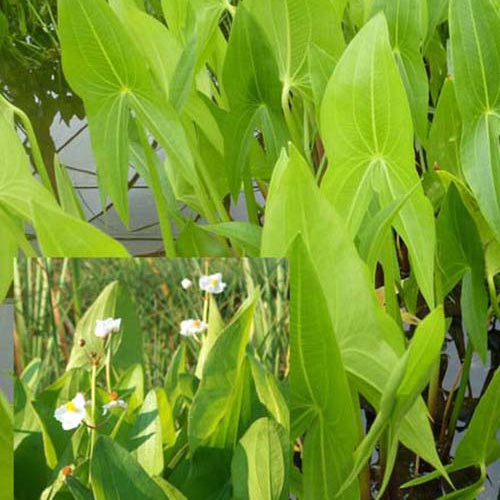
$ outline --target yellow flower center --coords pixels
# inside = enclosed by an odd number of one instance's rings
[[[211,283],[211,286],[217,286],[219,282],[218,283],[218,279],[213,278],[210,283]]]
[[[68,402],[66,405],[66,409],[71,412],[75,412],[76,411],[76,407],[74,403],[72,402]]]
[[[195,320],[193,321],[193,325],[195,328],[199,328],[200,324],[200,320]]]

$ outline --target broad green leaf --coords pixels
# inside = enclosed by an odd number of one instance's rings
[[[244,250],[245,254],[251,257],[257,257],[260,252],[260,248],[262,229],[260,226],[245,222],[231,221],[212,225],[200,226],[202,229],[224,237],[229,238],[235,243],[237,247],[241,247]]]
[[[91,463],[92,489],[96,500],[129,500],[133,498],[140,498],[146,500],[168,500],[167,496],[157,484],[131,455],[124,449],[105,436],[100,436],[96,442]]]
[[[22,373],[20,377],[21,381],[27,386],[29,390],[35,393],[39,382],[40,371],[42,364],[42,359],[37,357],[32,359],[25,368]]]
[[[311,89],[318,115],[320,110],[320,106],[322,101],[325,89],[332,74],[338,59],[332,56],[313,43],[309,47],[308,64],[309,62],[309,74]]]
[[[54,167],[57,185],[58,194],[61,206],[66,213],[83,220],[85,219],[83,208],[76,191],[73,185],[70,177],[64,165],[60,164],[56,156],[54,163]]]
[[[405,414],[414,403],[429,381],[432,372],[432,368],[438,359],[444,342],[445,330],[444,312],[442,306],[439,306],[425,317],[423,321],[419,323],[414,334],[408,350],[408,361],[406,365],[405,374],[397,388],[395,393],[396,403],[394,410],[398,416]]]
[[[360,231],[358,235],[359,242],[358,247],[360,255],[367,264],[369,269],[373,275],[375,275],[377,260],[381,256],[383,247],[387,244],[387,238],[390,238],[391,229],[394,219],[400,211],[409,197],[418,186],[418,183],[414,189],[409,191],[406,195],[392,202],[384,208],[378,211]]]
[[[70,85],[84,100],[100,182],[105,194],[109,194],[123,220],[128,221],[127,181],[128,177],[128,144],[127,133],[129,115],[131,108],[170,155],[172,161],[178,168],[182,165],[185,178],[197,187],[198,179],[187,144],[184,131],[174,110],[155,88],[142,53],[109,5],[104,0],[59,0],[58,8],[59,20],[59,35],[61,39],[63,68]]]
[[[491,0],[451,0],[449,20],[451,47],[457,102],[462,118],[463,126],[460,151],[463,173],[477,199],[482,212],[498,239],[500,239],[500,152],[498,146],[498,138],[500,134],[500,94],[497,83],[500,79],[500,12],[496,3]]]
[[[458,111],[454,80],[451,78],[446,78],[438,102],[429,136],[427,155],[428,165],[433,168],[437,168],[446,170],[458,177],[462,179],[462,172],[460,158],[460,140],[462,128],[462,123],[459,111]]]
[[[116,385],[117,390],[120,390],[128,392],[132,391],[132,393],[128,400],[129,410],[131,411],[141,406],[144,400],[144,372],[141,364],[137,364],[131,366],[128,370],[123,373]]]
[[[134,456],[144,469],[150,475],[161,475],[163,468],[162,429],[157,396],[155,390],[151,389],[147,394],[130,433],[129,440],[129,445],[134,451]]]
[[[169,365],[165,379],[164,387],[171,407],[175,410],[177,400],[181,393],[179,383],[179,379],[180,375],[186,372],[186,344],[182,343],[176,350]]]
[[[15,410],[14,423],[16,428],[28,432],[40,432],[43,440],[43,447],[45,462],[50,469],[54,469],[57,465],[58,455],[52,437],[49,432],[46,421],[37,409],[32,399],[32,395],[26,385],[20,380],[16,378],[14,391],[15,397]],[[29,436],[23,435],[16,432],[14,445],[16,449],[23,443],[21,442]]]
[[[223,257],[227,256],[227,248],[218,240],[214,236],[209,234],[193,221],[189,220],[180,232],[176,242],[177,251],[180,256],[187,257],[200,257],[208,255],[219,257]]]
[[[497,368],[493,377],[486,391],[481,397],[470,422],[466,434],[459,443],[456,450],[454,460],[454,464],[463,468],[473,464],[478,465],[482,464],[487,465],[500,458],[500,444],[497,437],[500,426],[500,399],[498,396],[500,393],[500,369]]]
[[[225,326],[218,307],[217,302],[213,295],[210,295],[209,300],[208,328],[206,334],[202,340],[202,345],[198,355],[198,361],[197,361],[195,374],[200,380],[202,377],[204,364],[210,351],[220,334],[224,329]]]
[[[182,48],[180,44],[171,31],[164,26],[161,22],[137,8],[133,0],[111,0],[110,4],[126,28],[133,36],[134,40],[139,47],[140,52],[147,58],[149,68],[165,96],[169,95],[170,84],[174,75],[174,70],[181,56]]]
[[[391,371],[404,350],[401,333],[394,323],[379,307],[368,276],[367,268],[360,258],[342,220],[317,187],[308,166],[292,146],[289,159],[283,154],[275,169],[269,192],[261,253],[265,257],[279,257],[288,254],[290,245],[299,233],[309,249],[328,307],[345,369],[359,391],[378,409],[380,398]],[[437,467],[440,462],[433,444],[433,437],[423,402],[419,401],[403,421],[401,431],[401,441],[408,447]],[[361,325],[358,318],[363,318]]]
[[[286,143],[287,134],[281,107],[281,85],[279,79],[278,68],[267,37],[254,18],[244,5],[240,5],[231,31],[222,80],[228,98],[230,110],[225,126],[225,153],[227,164],[229,185],[232,196],[236,199],[240,189],[242,181],[248,172],[248,157],[251,143],[256,140],[254,134],[257,128],[261,130],[266,147],[267,154],[275,161],[282,146]],[[241,63],[248,60],[246,64]]]
[[[427,22],[428,20],[425,46],[429,46],[428,45],[431,39],[435,33],[437,26],[445,20],[447,16],[448,12],[448,6],[449,0],[425,0],[427,7]]]
[[[376,443],[381,437],[384,431],[389,433],[388,439],[392,457],[387,466],[382,487],[378,494],[377,499],[382,495],[394,465],[396,446],[399,431],[399,422],[415,403],[428,382],[432,372],[432,368],[439,358],[445,334],[443,307],[439,306],[427,316],[418,326],[415,332],[409,348],[399,360],[393,369],[383,393],[380,405],[380,410],[368,433],[354,453],[355,463],[350,475],[342,487],[341,491],[345,490],[355,479],[367,462],[372,454]],[[441,464],[438,469],[441,473],[445,474],[445,470]]]
[[[103,289],[99,296],[87,310],[76,326],[75,338],[83,338],[86,343],[83,349],[78,342],[74,343],[66,370],[83,367],[90,368],[89,358],[87,353],[91,351],[100,352],[103,348],[103,340],[95,336],[96,321],[105,319],[109,317],[122,317],[122,324],[119,332],[112,335],[112,347],[115,367],[125,368],[134,363],[142,363],[142,337],[138,321],[126,290],[115,281],[111,283]]]
[[[17,500],[29,500],[35,498],[39,498],[47,483],[47,478],[51,471],[45,464],[45,458],[43,450],[43,441],[40,433],[30,433],[21,443],[15,451],[14,458],[14,488]],[[29,477],[29,481],[25,480]]]
[[[322,190],[345,221],[352,235],[357,234],[374,190],[379,194],[384,205],[406,194],[419,180],[414,163],[411,117],[405,92],[391,51],[386,23],[382,14],[378,14],[367,23],[351,42],[338,63],[326,89],[321,111],[321,126],[322,136],[330,163],[322,183]],[[408,200],[395,221],[395,226],[408,246],[412,267],[426,301],[432,306],[434,302],[434,263],[435,233],[432,207],[420,188]]]
[[[232,451],[226,449],[207,447],[199,447],[191,458],[187,475],[184,480],[183,484],[178,487],[189,500],[232,500],[231,471],[231,465]]]
[[[161,425],[161,434],[163,445],[166,447],[170,447],[174,445],[176,441],[176,436],[175,423],[173,414],[173,410],[169,402],[165,390],[160,387],[156,389],[156,395],[157,399],[159,416]]]
[[[240,416],[242,400],[249,384],[249,367],[245,355],[245,351],[249,338],[257,295],[246,300],[229,325],[221,332],[209,353],[205,362],[201,381],[189,411],[188,431],[191,451],[195,451],[200,445],[209,445],[213,447],[231,449],[235,446],[239,436]]]
[[[197,63],[196,67],[199,69],[209,56],[218,33],[218,23],[222,15],[224,10],[228,7],[228,3],[224,0],[191,0],[189,3],[184,0],[161,0],[162,9],[169,28],[184,48],[192,39],[195,34],[197,41]]]
[[[234,500],[288,500],[288,486],[286,482],[286,476],[288,449],[288,439],[286,431],[272,420],[267,418],[261,418],[254,422],[240,440],[234,454],[232,462],[232,481],[234,492]]]
[[[282,95],[283,103],[287,102],[288,94],[291,89],[299,89],[303,91],[311,86],[308,70],[308,52],[310,45],[314,44],[317,48],[337,60],[344,49],[345,44],[341,28],[342,12],[342,7],[346,3],[330,0],[276,0],[272,2],[265,0],[252,0],[248,5],[248,9],[264,32],[274,52],[278,66],[280,79],[283,85]]]
[[[303,481],[305,500],[333,499],[353,466],[352,455],[359,438],[353,401],[328,306],[310,255],[299,236],[292,247],[290,260],[291,286],[290,350],[291,436],[293,440],[306,432],[303,456]],[[355,483],[339,499],[359,499],[359,487]]]
[[[56,207],[43,206],[34,202],[31,206],[33,222],[37,232],[38,242],[44,254],[56,257],[65,257],[70,255],[76,257],[129,257],[127,250],[118,242],[96,228],[78,218],[66,214]]]
[[[447,58],[448,54],[440,35],[440,32],[436,31],[431,39],[429,44],[425,49],[424,55],[427,63],[428,73],[430,73],[429,83],[429,87],[432,103],[436,105],[445,80],[448,75],[448,62]]]
[[[288,404],[286,399],[280,389],[275,377],[269,372],[265,368],[259,361],[252,356],[248,355],[253,379],[258,397],[261,402],[266,408],[270,414],[282,427],[288,431],[290,427],[290,418]]]
[[[0,392],[0,469],[2,473],[0,481],[0,489],[5,500],[13,500],[13,424],[12,407],[1,390]]]
[[[18,256],[18,247],[24,248],[27,256],[34,256],[35,254],[25,236],[21,221],[11,215],[0,206],[0,222],[4,230],[4,241],[0,249],[0,299],[2,302],[7,294],[12,283],[14,267],[13,266],[14,259]]]
[[[380,11],[384,12],[388,25],[391,45],[409,101],[415,132],[421,142],[425,143],[427,136],[427,115],[429,86],[422,54],[420,50],[422,42],[425,36],[427,8],[425,0],[374,0],[372,9],[374,14]]]
[[[58,205],[52,195],[33,177],[30,169],[29,160],[15,131],[12,112],[4,106],[0,106],[0,148],[4,153],[0,160],[0,216],[8,229],[7,244],[2,251],[3,260],[7,267],[7,260],[15,256],[15,247],[19,245],[27,256],[33,256],[34,252],[30,247],[23,235],[22,228],[16,216],[33,223],[39,233],[40,245],[46,254],[69,256],[128,256],[127,252],[122,245],[89,224],[64,212]]]
[[[497,435],[500,428],[500,405],[498,395],[500,388],[500,370],[497,368],[486,391],[481,397],[470,422],[466,433],[459,442],[455,454],[454,461],[446,467],[446,472],[452,472],[473,466],[480,467],[482,471],[481,477],[475,487],[482,486],[486,479],[485,466],[496,461],[500,458],[500,446]],[[436,471],[405,483],[403,488],[419,485],[439,477],[440,472]],[[464,494],[464,490],[459,490],[457,498],[462,498],[459,494]]]
[[[455,186],[451,185],[444,201],[436,224],[438,240],[437,265],[441,273],[442,293],[443,299],[462,278],[461,306],[465,328],[474,347],[485,363],[487,354],[487,337],[488,297],[484,281],[485,271],[483,249],[479,235],[474,221],[465,207]]]

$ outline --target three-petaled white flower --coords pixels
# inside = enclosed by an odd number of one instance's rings
[[[202,275],[199,280],[199,286],[201,290],[213,294],[218,294],[223,292],[227,285],[226,283],[222,281],[222,273],[216,273],[211,275]]]
[[[126,410],[128,409],[128,405],[124,400],[120,399],[118,399],[118,394],[115,392],[110,392],[109,396],[111,400],[110,402],[102,406],[103,410],[103,415],[104,415],[111,409],[115,408],[120,407]]]
[[[193,282],[189,279],[187,278],[183,278],[181,282],[181,285],[183,289],[188,289],[192,286]]]
[[[180,325],[181,329],[180,334],[184,336],[189,336],[204,332],[207,329],[208,325],[204,322],[198,319],[188,319],[182,321]]]
[[[114,319],[112,318],[108,318],[104,320],[96,320],[96,324],[95,333],[96,337],[105,338],[110,334],[114,332],[118,332],[120,328],[121,324],[121,318]]]
[[[62,423],[62,428],[65,430],[70,430],[79,426],[82,421],[87,415],[85,408],[87,404],[83,393],[78,393],[71,401],[59,407],[55,411],[54,416],[58,421]]]

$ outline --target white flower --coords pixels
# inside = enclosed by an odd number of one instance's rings
[[[105,338],[111,333],[119,331],[121,324],[121,318],[114,319],[112,318],[108,318],[104,320],[96,320],[96,324],[95,333],[96,337]]]
[[[124,400],[118,399],[118,396],[116,392],[113,392],[109,394],[111,401],[108,403],[102,406],[103,408],[103,415],[104,415],[111,409],[115,408],[120,407],[126,410],[128,409],[128,405]]]
[[[62,423],[62,428],[65,430],[70,430],[79,426],[83,419],[87,416],[85,407],[86,405],[85,397],[82,393],[78,393],[71,401],[59,407],[55,411],[54,416],[58,421]]]
[[[185,278],[181,281],[181,285],[183,289],[188,289],[192,286],[193,282],[189,279],[188,278]]]
[[[227,285],[227,284],[222,281],[222,273],[216,273],[211,275],[202,275],[199,280],[199,286],[201,290],[213,294],[218,294],[224,291]]]
[[[208,325],[204,322],[198,319],[189,319],[182,321],[180,325],[181,327],[180,333],[184,336],[189,336],[203,332],[207,329]]]

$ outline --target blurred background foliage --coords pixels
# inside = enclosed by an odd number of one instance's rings
[[[281,379],[287,372],[288,328],[288,283],[286,262],[269,259],[60,259],[39,259],[21,259],[17,261],[15,273],[15,320],[14,343],[15,372],[18,376],[34,358],[42,361],[38,388],[42,389],[57,379],[65,369],[74,341],[75,325],[106,285],[117,279],[128,292],[134,303],[144,339],[144,364],[147,388],[162,385],[173,353],[182,341],[188,344],[188,363],[194,367],[199,351],[199,344],[195,339],[181,337],[179,324],[183,319],[202,316],[203,293],[198,286],[198,280],[202,273],[221,272],[228,288],[215,298],[223,319],[228,322],[245,298],[257,287],[261,292],[254,320],[254,332],[252,344],[260,358],[271,372]],[[180,283],[183,278],[190,278],[194,285],[185,291]]]

